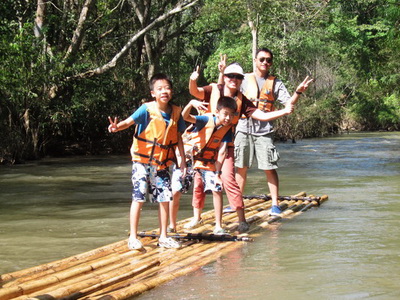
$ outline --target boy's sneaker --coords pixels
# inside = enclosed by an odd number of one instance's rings
[[[141,241],[135,238],[131,238],[131,236],[128,240],[128,248],[132,250],[136,250],[144,248],[143,247],[142,243],[140,242]]]
[[[219,227],[216,227],[213,232],[214,235],[222,235],[226,234],[226,232],[223,228]]]
[[[273,205],[269,214],[271,216],[276,216],[282,213],[282,211],[279,206],[275,205]]]
[[[202,224],[203,222],[203,220],[202,219],[198,220],[194,218],[192,218],[192,220],[188,223],[184,225],[184,228],[187,229],[192,229]]]
[[[232,207],[228,206],[223,209],[223,213],[231,213],[235,212],[235,211]]]
[[[181,248],[181,244],[177,241],[169,237],[165,238],[159,238],[158,242],[158,246],[160,247],[169,248]]]
[[[241,222],[238,227],[238,229],[237,229],[239,233],[243,233],[248,231],[250,227],[248,223],[246,222]]]

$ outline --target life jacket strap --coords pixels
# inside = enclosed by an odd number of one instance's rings
[[[140,141],[146,142],[155,146],[157,146],[162,149],[168,150],[172,147],[177,145],[177,143],[171,143],[167,145],[164,145],[156,142],[156,139],[153,140],[155,141],[145,139],[140,137],[136,134],[135,137],[137,139]]]

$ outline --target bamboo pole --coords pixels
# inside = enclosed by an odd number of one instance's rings
[[[100,257],[106,255],[111,252],[116,252],[121,249],[124,244],[126,245],[126,241],[119,241],[114,243],[91,250],[80,254],[65,258],[52,262],[17,271],[1,275],[0,282],[5,282],[29,275],[47,270],[53,270],[59,268],[68,267],[74,264],[80,264],[82,260],[94,257]]]
[[[126,286],[125,288],[110,292],[98,298],[87,298],[90,299],[112,300],[126,299],[140,294],[150,289],[160,285],[177,277],[194,271],[227,252],[236,248],[241,245],[231,242],[219,244],[190,257],[182,261],[180,265],[178,265],[162,274],[154,278],[152,278],[143,283],[134,284]]]
[[[177,251],[173,249],[167,249],[161,257],[162,260],[161,265],[144,273],[140,274],[140,276],[136,278],[131,281],[118,283],[94,294],[91,296],[96,297],[105,294],[111,291],[122,289],[129,285],[135,284],[140,286],[142,285],[141,281],[143,280],[145,283],[144,288],[147,285],[149,278],[155,277],[159,276],[160,272],[165,271],[170,266],[189,257],[195,257],[209,249],[214,248],[216,243],[196,243],[184,248],[178,250],[179,255],[167,255]],[[184,251],[184,253],[181,252]],[[147,290],[147,288],[144,289]]]
[[[85,274],[80,277],[71,278],[64,282],[60,282],[59,286],[63,286],[62,287],[71,285],[73,286],[76,284],[81,284],[81,280],[84,285],[86,280],[91,280],[93,276],[103,276],[103,278],[111,277],[111,278],[121,271],[117,270],[123,267],[128,268],[128,269],[133,267],[128,265],[139,265],[148,261],[153,261],[159,259],[157,255],[160,255],[163,250],[157,247],[152,249],[151,248],[151,253],[145,253],[141,259],[135,256],[131,258],[126,255],[124,263],[126,265],[109,266],[107,270],[95,270],[89,274]],[[53,288],[50,287],[39,292],[34,295],[47,294],[52,295]],[[143,259],[146,255],[147,259]],[[133,261],[132,258],[137,258]],[[131,251],[133,253],[137,251]],[[31,294],[30,297],[34,294]],[[93,283],[91,282],[89,285]]]
[[[169,261],[163,261],[161,267],[160,265],[161,271],[166,269],[165,266],[172,265],[174,264],[174,261],[183,261],[181,260],[187,257],[198,257],[200,252],[201,253],[202,253],[208,249],[212,249],[216,247],[219,243],[198,243],[191,246],[194,247],[191,251],[188,251],[186,255],[181,255],[183,254],[179,253],[179,256],[173,258]],[[143,291],[148,289],[149,288],[139,283],[136,284],[140,286],[143,288]],[[121,287],[117,287],[114,286],[109,288],[116,289],[120,288]],[[232,242],[228,242],[226,243],[222,243],[222,245],[224,245]],[[151,275],[147,274],[146,274],[146,278],[147,278]],[[159,276],[159,273],[157,273],[157,276]],[[236,243],[240,245],[241,243]],[[146,286],[147,284],[147,279],[146,281]]]
[[[20,280],[30,280],[23,283],[0,289],[0,300],[13,298],[18,296],[22,299],[34,296],[42,299],[46,297],[74,299],[83,296],[90,298],[109,297],[109,299],[125,299],[119,297],[142,292],[199,267],[228,251],[237,247],[241,247],[243,243],[226,242],[222,243],[210,242],[195,243],[191,241],[185,242],[183,249],[161,249],[156,246],[154,239],[145,239],[147,253],[140,253],[136,251],[127,251],[126,240],[115,243],[62,260],[32,268],[2,275],[1,280],[12,280],[16,283]],[[270,201],[263,199],[245,199],[250,205],[246,205],[246,217],[251,225],[250,233],[258,229],[267,227],[272,223],[285,218],[291,218],[327,200],[327,196],[317,197],[310,196],[305,198],[305,192],[303,195],[289,196],[280,202],[281,207],[285,209],[278,217],[268,217]],[[214,214],[212,210],[204,214],[205,224],[191,233],[212,231]],[[234,223],[237,219],[236,213],[224,214],[224,222],[228,223],[227,228],[234,229],[238,226]],[[86,261],[82,263],[77,262],[79,256]],[[191,219],[187,219],[180,222],[181,226]],[[155,276],[155,278],[149,280],[149,276]],[[3,292],[8,289],[8,294]],[[112,245],[117,246],[113,250]]]
[[[44,290],[42,293],[37,293],[32,297],[39,298],[43,298],[45,295],[50,296],[55,299],[77,299],[99,290],[103,289],[108,286],[131,278],[152,268],[159,266],[161,262],[157,259],[147,259],[146,261],[132,265],[129,264],[124,267],[113,271],[111,275],[108,273],[89,277],[84,280],[72,284],[66,283],[61,285],[55,289],[48,291]]]
[[[28,294],[45,288],[59,283],[65,280],[93,272],[95,270],[111,265],[111,268],[115,268],[115,263],[122,262],[127,259],[131,259],[141,254],[141,252],[137,251],[128,251],[119,255],[115,255],[108,257],[99,258],[93,261],[85,261],[79,265],[75,265],[70,268],[61,270],[61,271],[50,274],[51,275],[46,274],[40,278],[35,278],[26,282],[1,289],[0,290],[0,300],[2,300],[7,294],[17,296],[24,294]]]
[[[239,241],[243,241],[247,242],[254,241],[250,238],[246,237],[241,237],[236,235],[232,235],[227,233],[218,235],[214,234],[210,234],[196,233],[198,234],[191,233],[190,233],[182,235],[178,234],[169,235],[171,238],[182,241],[183,240],[187,240],[208,241],[217,241],[222,242],[235,241],[235,242]],[[141,232],[137,236],[144,237],[159,238],[158,234],[151,233]]]
[[[165,265],[172,264],[176,261],[180,260],[189,255],[195,255],[195,253],[201,252],[203,248],[213,247],[213,244],[207,243],[206,244],[200,243],[195,243],[191,241],[184,243],[184,248],[178,249],[165,249],[159,248],[160,254],[159,252],[160,258],[158,259],[162,260],[162,266],[158,267],[164,269]],[[150,276],[156,276],[159,271],[157,267],[151,270],[142,274],[137,278],[135,278],[135,281],[140,279],[142,277],[148,278]],[[116,288],[120,285],[124,285],[126,283],[122,283],[115,286],[108,287],[111,290]]]
[[[203,221],[203,225],[200,226],[190,230],[183,230],[186,232],[192,232],[199,233],[205,230],[211,230],[211,228],[210,224],[212,225],[215,221],[215,217],[214,210],[210,210],[202,214],[201,217]],[[237,223],[237,214],[235,212],[227,214],[223,214],[223,222],[225,223],[229,221],[236,221]],[[252,209],[252,207],[259,205],[257,204],[261,204],[266,201],[260,199],[256,199],[255,201],[249,202],[246,206],[246,210],[248,211]],[[186,220],[190,222],[190,218]]]

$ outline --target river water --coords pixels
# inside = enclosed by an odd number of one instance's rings
[[[267,230],[253,242],[186,276],[180,277],[142,295],[136,299],[374,299],[400,299],[400,133],[380,133],[353,133],[330,138],[301,140],[296,143],[277,144],[281,157],[279,173],[281,185],[280,195],[294,194],[302,191],[319,196],[329,194],[329,200],[322,205],[290,220],[284,220]],[[54,158],[12,167],[0,167],[0,273],[6,273],[69,256],[126,238],[128,231],[128,214],[130,203],[130,162],[128,156]],[[267,193],[264,174],[255,169],[251,169],[245,194],[258,194]],[[147,204],[141,214],[140,230],[157,228],[157,206]],[[190,195],[185,195],[182,200],[179,219],[191,216]],[[207,199],[207,208],[211,208],[211,199]]]

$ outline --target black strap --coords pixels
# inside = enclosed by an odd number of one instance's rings
[[[164,145],[156,142],[156,139],[153,140],[155,141],[145,139],[138,136],[138,134],[135,134],[135,138],[141,141],[149,143],[159,147],[163,149],[168,149],[173,146],[175,146],[178,144],[176,143],[172,144],[171,142],[169,145]]]

